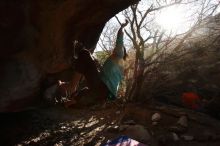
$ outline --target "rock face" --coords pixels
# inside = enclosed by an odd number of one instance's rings
[[[93,50],[104,26],[107,21],[116,14],[138,0],[69,0],[46,0],[42,1],[28,0],[2,0],[0,3],[0,50],[1,50],[0,57],[1,62],[0,85],[0,111],[12,111],[5,107],[15,107],[15,105],[9,105],[13,102],[20,101],[34,97],[39,90],[41,81],[45,78],[46,74],[59,72],[70,67],[71,65],[70,61],[72,56],[72,41],[77,40],[83,42],[86,47]]]
[[[26,103],[27,105],[31,102],[34,102],[35,96],[39,95],[40,89],[39,84],[40,86],[41,74],[36,67],[32,64],[31,63],[20,60],[11,60],[4,64],[1,64],[1,77],[0,88],[1,86],[0,93],[0,111],[4,112],[11,111],[17,111],[21,110],[25,107],[27,108]]]

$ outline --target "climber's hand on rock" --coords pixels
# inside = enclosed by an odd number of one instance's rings
[[[122,22],[121,27],[124,27],[128,24],[128,20],[126,18],[125,23],[123,23]]]

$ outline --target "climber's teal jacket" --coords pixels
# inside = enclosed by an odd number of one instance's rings
[[[105,62],[103,66],[102,70],[100,74],[101,75],[101,79],[107,86],[110,92],[108,98],[110,100],[114,100],[116,97],[119,85],[123,77],[123,71],[122,67],[118,66],[120,65],[116,63],[118,62],[113,60],[118,60],[123,59],[125,51],[124,53],[123,36],[122,28],[120,28],[118,32],[116,41],[116,45],[113,51],[114,58],[110,56]]]

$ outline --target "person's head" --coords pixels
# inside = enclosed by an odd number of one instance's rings
[[[189,81],[186,86],[185,89],[187,92],[197,92],[196,84],[193,82]]]

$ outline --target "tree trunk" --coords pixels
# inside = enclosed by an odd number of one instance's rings
[[[131,100],[139,98],[140,95],[139,92],[142,86],[143,82],[144,75],[143,77],[144,71],[144,65],[143,52],[140,51],[140,49],[137,49],[136,54],[135,65],[133,79],[134,79],[132,84],[131,91],[130,89],[128,96],[129,94],[128,99],[130,99]]]

